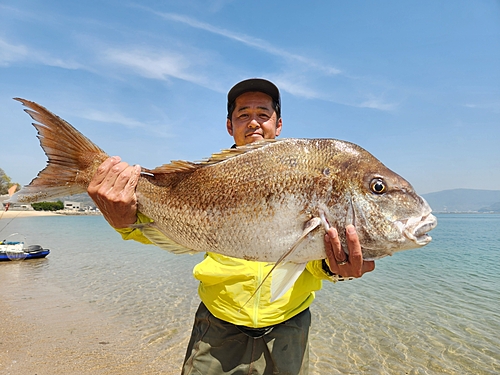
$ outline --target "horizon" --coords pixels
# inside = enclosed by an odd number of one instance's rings
[[[283,123],[281,138],[336,138],[355,143],[366,149],[389,168],[408,180],[420,195],[455,189],[500,190],[500,85],[500,3],[494,1],[438,3],[429,0],[413,4],[389,0],[381,2],[322,2],[313,7],[298,1],[289,1],[285,7],[273,2],[256,1],[251,4],[228,0],[199,1],[123,2],[108,0],[87,4],[50,1],[22,3],[5,1],[0,4],[0,116],[2,127],[2,147],[0,166],[13,181],[26,186],[47,164],[29,117],[12,97],[22,97],[36,102],[70,123],[110,155],[120,155],[123,160],[152,168],[176,160],[198,161],[232,145],[232,139],[225,130],[227,91],[238,81],[251,77],[263,77],[276,83],[281,90]]]

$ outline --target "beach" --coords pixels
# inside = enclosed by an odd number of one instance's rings
[[[98,374],[116,375],[155,374],[173,374],[178,372],[166,372],[163,364],[152,358],[152,353],[137,345],[140,339],[124,332],[109,323],[109,319],[104,318],[87,309],[72,297],[57,298],[45,292],[43,296],[43,304],[40,304],[40,295],[35,299],[28,294],[34,295],[41,291],[31,289],[30,293],[15,297],[7,295],[5,288],[0,288],[0,295],[0,375],[35,374],[39,375]]]
[[[10,219],[17,218],[32,217],[51,216],[60,215],[60,213],[58,213],[51,211],[46,211],[24,210],[10,210],[8,211],[4,211],[0,213],[0,220],[3,219]]]

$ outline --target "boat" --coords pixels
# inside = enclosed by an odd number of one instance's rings
[[[25,246],[24,242],[16,241],[7,241],[3,240],[5,241],[0,241],[0,261],[8,261],[30,259],[35,259],[44,258],[50,253],[50,249],[45,249],[39,245],[30,245],[26,247]]]
[[[5,239],[0,241],[0,261],[8,261],[29,259],[33,259],[44,258],[50,253],[50,249],[45,249],[39,245],[30,245],[26,247],[24,241],[14,241]],[[17,188],[17,184],[13,184],[8,190],[9,196],[12,196],[15,192]],[[5,212],[9,210],[10,203],[7,203],[5,207]],[[8,237],[19,235],[19,233],[14,233],[6,237]],[[0,218],[4,215],[2,211]],[[3,228],[9,224],[8,222]]]

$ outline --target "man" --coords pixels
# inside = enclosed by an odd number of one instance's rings
[[[183,367],[182,374],[308,374],[308,337],[310,322],[309,306],[314,298],[314,292],[320,289],[322,280],[335,280],[338,274],[344,277],[358,277],[374,269],[374,262],[363,262],[359,241],[354,226],[350,225],[346,228],[349,256],[342,251],[336,229],[331,227],[325,236],[325,251],[328,259],[310,262],[292,288],[282,297],[270,304],[270,277],[244,308],[234,302],[235,296],[252,296],[269,269],[268,263],[241,260],[207,252],[205,259],[194,268],[194,276],[200,281],[199,294],[202,301],[196,314],[192,334]],[[273,83],[262,79],[248,79],[237,84],[228,92],[228,113],[226,125],[228,133],[233,137],[236,147],[264,139],[273,139],[281,133],[282,125],[280,92]],[[114,156],[100,166],[87,190],[109,223],[127,239],[133,239],[146,243],[150,243],[138,229],[129,229],[130,225],[137,222],[148,222],[148,218],[137,212],[135,189],[141,168],[122,162]]]

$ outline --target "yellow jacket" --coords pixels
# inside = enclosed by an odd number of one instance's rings
[[[273,266],[266,262],[247,261],[242,259],[233,258],[210,252],[207,252],[204,260],[195,266],[193,272],[195,278],[200,281],[198,292],[202,301],[213,315],[220,319],[239,325],[257,328],[278,324],[294,316],[309,307],[315,296],[315,291],[321,289],[323,280],[333,280],[323,271],[321,260],[311,261],[292,287],[280,298],[270,304],[271,292],[270,293],[271,277],[266,280],[261,288],[250,301],[248,300]],[[139,229],[116,229],[125,240],[134,240],[147,244],[151,243],[142,233]],[[139,213],[137,223],[152,222],[149,218]]]

